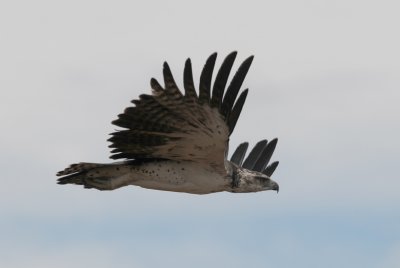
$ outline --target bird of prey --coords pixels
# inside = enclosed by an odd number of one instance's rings
[[[197,194],[206,194],[225,191],[235,193],[244,193],[271,190],[279,191],[279,185],[270,178],[278,165],[278,161],[268,164],[277,144],[277,139],[259,141],[244,160],[248,146],[247,142],[240,144],[233,154],[230,160],[227,159],[228,153],[229,138],[235,127],[248,93],[248,88],[239,93],[254,56],[249,57],[242,63],[226,88],[230,72],[238,52],[232,52],[225,58],[212,83],[212,76],[217,54],[212,54],[207,60],[200,76],[198,95],[195,89],[190,58],[186,60],[183,74],[184,94],[179,89],[166,62],[163,67],[164,88],[153,77],[150,82],[152,90],[152,95],[143,94],[133,101],[134,107],[129,107],[112,123],[122,129],[110,134],[111,159],[124,159],[118,162],[103,164],[83,162],[71,165],[58,173],[58,184],[75,184],[100,190],[112,190],[129,185],[134,185],[150,189]]]

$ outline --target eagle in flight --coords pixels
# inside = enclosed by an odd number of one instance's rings
[[[278,160],[268,165],[277,143],[277,138],[270,141],[264,140],[258,142],[244,161],[248,146],[247,142],[240,144],[228,161],[229,138],[234,129],[246,99],[248,88],[239,93],[240,89],[254,57],[249,57],[242,63],[225,90],[229,75],[238,52],[232,52],[224,60],[212,84],[212,76],[217,54],[212,54],[207,60],[201,73],[198,94],[195,89],[190,58],[186,60],[183,77],[184,94],[178,89],[168,65],[165,61],[163,68],[164,88],[153,77],[150,82],[152,90],[152,95],[143,94],[133,101],[134,107],[129,107],[112,123],[122,129],[110,134],[111,159],[123,159],[118,162],[104,164],[83,162],[71,165],[58,173],[58,184],[75,184],[100,190],[112,190],[129,185],[134,185],[150,189],[197,194],[206,194],[224,191],[236,193],[243,193],[270,190],[279,190],[279,185],[270,178],[278,165]]]

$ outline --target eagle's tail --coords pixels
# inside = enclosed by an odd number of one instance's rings
[[[106,166],[106,164],[90,163],[85,162],[81,162],[79,163],[71,164],[71,165],[63,170],[58,172],[57,175],[58,176],[62,176],[69,175],[75,173],[81,172],[88,171],[92,169],[97,167],[101,167]]]
[[[109,173],[108,164],[88,163],[82,162],[80,163],[73,164],[63,170],[58,172],[56,176],[64,176],[58,179],[58,184],[64,185],[65,184],[71,184],[82,185],[86,188],[95,188],[101,190],[111,190],[115,188],[112,187],[111,180],[112,178]]]

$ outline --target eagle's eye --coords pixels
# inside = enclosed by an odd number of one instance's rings
[[[265,181],[269,179],[261,176],[257,176],[256,179],[258,181],[261,183],[267,182]]]

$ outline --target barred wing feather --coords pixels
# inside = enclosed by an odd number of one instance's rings
[[[239,116],[247,95],[247,88],[239,96],[239,91],[253,59],[252,55],[242,63],[225,92],[227,81],[237,53],[232,51],[224,60],[217,74],[211,91],[212,76],[217,55],[215,52],[207,60],[200,77],[199,94],[197,95],[194,85],[190,58],[186,61],[184,72],[184,83],[185,95],[180,91],[175,82],[168,64],[164,63],[163,73],[164,79],[164,88],[156,80],[151,78],[152,95],[141,95],[138,100],[133,100],[134,107],[129,107],[112,123],[124,129],[112,133],[109,140],[113,149],[111,158],[116,159],[124,158],[129,159],[157,158],[175,160],[185,160],[206,163],[218,170],[224,169],[224,163],[228,146],[229,136],[233,131]]]

